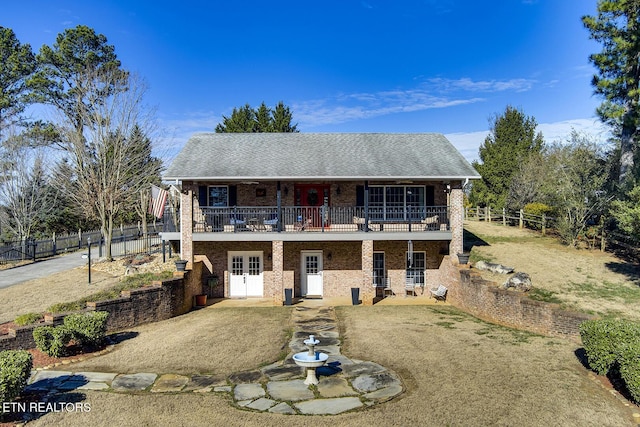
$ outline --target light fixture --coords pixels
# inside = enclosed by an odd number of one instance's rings
[[[332,259],[332,252],[328,252],[327,257],[327,258],[330,262]]]
[[[341,193],[341,189],[339,185],[338,185],[336,189],[336,195],[340,195]]]
[[[284,193],[286,197],[288,194],[288,188],[286,185],[284,188]]]

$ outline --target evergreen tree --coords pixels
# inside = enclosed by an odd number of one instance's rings
[[[272,124],[273,132],[298,132],[297,128],[297,124],[292,125],[293,117],[290,111],[289,107],[285,106],[283,102],[280,101],[273,112]]]
[[[258,109],[254,109],[248,104],[240,108],[234,108],[230,117],[223,116],[223,121],[216,126],[215,132],[220,133],[231,133],[276,132],[298,132],[297,128],[297,124],[292,124],[293,116],[288,106],[287,108],[281,100],[273,110],[267,107],[264,101]]]
[[[594,16],[584,16],[581,20],[590,33],[589,37],[603,44],[602,52],[590,55],[590,61],[596,66],[598,74],[594,75],[592,82],[595,93],[603,97],[604,101],[597,111],[603,121],[611,125],[620,142],[619,173],[618,180],[621,184],[638,172],[634,167],[638,154],[639,138],[638,129],[640,125],[640,0],[599,0],[597,7],[598,14]]]
[[[473,165],[483,178],[473,183],[470,199],[473,204],[481,206],[488,205],[498,208],[505,207],[513,176],[519,169],[521,164],[526,161],[531,153],[538,153],[543,147],[543,138],[541,133],[536,133],[537,124],[534,118],[525,116],[523,112],[511,106],[507,106],[503,115],[494,117],[491,131],[479,149],[480,163],[474,160]]]
[[[126,82],[127,72],[120,68],[120,62],[116,56],[114,46],[107,44],[107,38],[101,34],[96,34],[94,30],[86,26],[80,25],[75,28],[66,30],[57,36],[56,41],[52,47],[43,45],[37,56],[38,70],[27,84],[33,89],[35,101],[51,105],[63,113],[67,120],[72,121],[78,135],[82,135],[82,128],[88,123],[84,123],[80,120],[89,116],[82,110],[95,108],[100,102],[100,98],[105,98],[111,95],[114,90],[127,90],[126,86],[121,83]],[[99,91],[84,87],[83,83],[85,76],[90,73],[97,76],[110,76],[102,82],[102,86]]]
[[[0,142],[2,139],[4,129],[20,120],[20,115],[24,110],[27,103],[26,97],[28,93],[28,89],[26,85],[26,79],[35,70],[36,60],[29,44],[21,44],[17,39],[14,33],[11,29],[0,26]]]
[[[271,109],[267,107],[263,101],[260,106],[255,112],[255,132],[272,132],[273,125],[271,115]]]

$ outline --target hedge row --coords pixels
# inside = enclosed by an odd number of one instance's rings
[[[31,373],[33,364],[32,355],[26,351],[22,350],[8,350],[0,352],[0,404],[11,401],[20,394],[26,385]]]
[[[589,365],[594,371],[601,375],[605,375],[617,371],[635,402],[640,402],[640,323],[613,319],[608,320],[592,320],[583,322],[580,327],[580,334]]]
[[[59,357],[64,356],[67,346],[72,340],[80,345],[99,346],[103,341],[106,334],[106,324],[109,312],[97,312],[72,314],[65,317],[62,325],[54,327],[50,326],[43,326],[34,329],[33,334],[34,340],[38,349],[50,356],[55,357]]]

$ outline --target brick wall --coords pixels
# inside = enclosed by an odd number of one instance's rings
[[[457,266],[447,257],[441,266],[441,276],[448,289],[447,300],[459,308],[479,318],[495,323],[544,335],[566,338],[580,342],[579,327],[582,322],[593,318],[593,316],[564,310],[557,304],[535,301],[528,298],[525,294],[510,290],[501,289],[495,282],[486,281],[475,271],[465,266]]]
[[[150,286],[122,292],[119,298],[106,301],[88,302],[85,311],[106,311],[110,313],[107,322],[107,331],[111,332],[143,324],[167,319],[188,312],[193,306],[193,297],[198,292],[198,277],[191,271],[183,273],[178,272],[174,278],[161,281],[155,281]],[[33,338],[33,329],[40,326],[55,326],[63,323],[64,317],[70,313],[46,314],[44,323],[10,329],[8,335],[0,337],[0,350],[36,348]]]

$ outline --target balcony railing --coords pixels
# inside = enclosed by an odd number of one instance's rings
[[[391,209],[356,207],[281,207],[245,207],[201,208],[200,212],[194,213],[194,225],[193,232],[225,232],[229,233],[250,232],[284,232],[288,233],[305,232],[412,232],[445,231],[449,230],[449,212],[447,206],[432,206],[428,207],[411,207]]]

